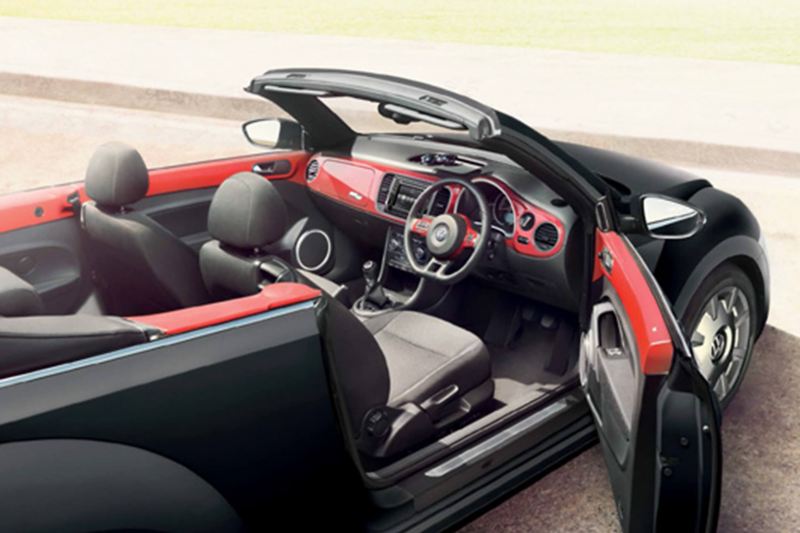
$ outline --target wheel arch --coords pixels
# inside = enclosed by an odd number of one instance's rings
[[[7,531],[38,531],[61,530],[81,531],[120,530],[175,531],[242,531],[242,524],[237,513],[217,490],[189,469],[165,457],[140,448],[109,442],[73,439],[45,439],[9,442],[0,445],[0,470],[4,473],[0,480],[0,529]]]
[[[695,236],[686,240],[666,241],[655,268],[655,274],[666,295],[673,304],[673,310],[678,318],[683,316],[691,299],[707,276],[726,262],[730,262],[743,270],[756,288],[759,319],[757,331],[763,329],[768,314],[770,299],[769,269],[766,255],[761,243],[762,233],[758,222],[744,203],[733,195],[709,186],[696,192],[688,201],[704,211],[708,218],[705,227]]]
[[[673,295],[668,295],[673,302],[673,308],[678,318],[682,317],[686,311],[692,298],[704,280],[715,270],[727,263],[731,263],[740,268],[753,284],[756,294],[759,320],[757,328],[759,335],[766,322],[769,308],[769,282],[766,267],[766,260],[760,252],[760,247],[757,242],[750,238],[738,235],[720,243],[707,254],[697,265],[686,278],[679,291]]]

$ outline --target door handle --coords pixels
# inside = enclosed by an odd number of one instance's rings
[[[280,160],[266,161],[255,163],[252,168],[253,172],[263,176],[285,175],[291,173],[291,163],[285,159]]]

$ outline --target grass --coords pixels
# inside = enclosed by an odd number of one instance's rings
[[[532,47],[568,50],[800,64],[800,3],[796,0],[500,0],[232,0],[225,2],[197,0],[0,0],[0,15],[138,24],[389,38]]]

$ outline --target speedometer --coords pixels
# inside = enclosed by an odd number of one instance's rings
[[[505,231],[509,232],[513,231],[514,221],[514,212],[509,200],[504,194],[497,194],[493,203],[493,214],[494,222]]]

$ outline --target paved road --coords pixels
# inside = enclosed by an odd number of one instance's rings
[[[772,325],[758,344],[754,363],[739,394],[726,413],[724,428],[725,462],[721,531],[787,531],[800,529],[800,411],[800,339],[785,331],[800,335],[800,326],[792,321],[800,315],[800,295],[791,275],[799,269],[799,227],[785,222],[796,219],[796,206],[800,204],[800,180],[793,178],[730,173],[705,170],[700,172],[717,185],[738,195],[755,211],[767,233],[774,272]],[[0,97],[0,192],[79,179],[95,146],[110,139],[123,140],[139,147],[150,166],[238,154],[250,149],[242,139],[237,122],[58,103],[32,99]],[[598,449],[593,448],[466,527],[465,531],[615,531],[615,518],[606,475]]]
[[[756,147],[797,152],[800,135],[800,66],[758,63],[644,57],[522,48],[238,31],[121,25],[0,17],[0,71],[78,79],[227,96],[243,95],[241,88],[260,72],[279,67],[318,67],[369,70],[414,78],[465,93],[542,128]]]

